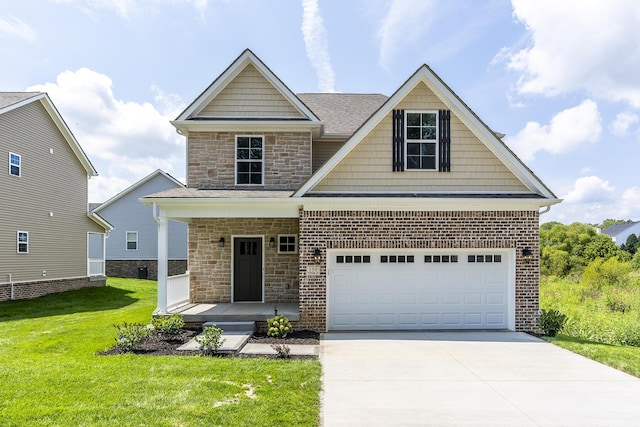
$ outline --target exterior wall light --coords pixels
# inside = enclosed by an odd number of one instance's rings
[[[223,237],[221,237],[218,242],[218,247],[223,248],[225,245],[225,238]]]
[[[530,263],[533,258],[533,253],[531,249],[532,248],[526,247],[522,249],[522,255],[525,261],[525,263]]]
[[[269,241],[269,246],[270,248],[274,248],[275,246],[275,238],[273,237],[271,237]]]
[[[313,255],[314,255],[314,259],[316,264],[320,264],[321,257],[321,253],[319,248],[315,248]]]

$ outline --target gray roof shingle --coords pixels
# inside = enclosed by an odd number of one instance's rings
[[[0,92],[0,109],[7,107],[25,100],[41,94],[41,92]]]
[[[376,111],[381,107],[388,98],[386,95],[378,94],[355,94],[333,93],[302,93],[295,95],[317,115],[325,124],[324,134],[328,134],[351,135]]]

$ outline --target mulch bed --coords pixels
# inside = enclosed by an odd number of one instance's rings
[[[201,332],[201,330],[184,330],[181,334],[168,339],[159,334],[152,332],[143,343],[130,353],[134,354],[160,356],[170,355],[191,356],[199,355],[199,351],[178,351],[177,349],[188,342]],[[249,339],[248,343],[257,343],[268,344],[279,343],[291,345],[292,344],[310,344],[315,345],[319,344],[319,334],[312,331],[293,331],[284,338],[277,338],[269,337],[264,333],[256,333]],[[101,355],[115,355],[128,353],[120,346],[115,346],[97,354]],[[260,356],[228,354],[223,353],[216,357],[252,357],[275,358],[275,356]],[[307,357],[291,356],[291,358],[309,358]]]

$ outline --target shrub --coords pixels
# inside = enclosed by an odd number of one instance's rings
[[[148,335],[149,330],[146,326],[139,323],[130,323],[124,322],[121,324],[113,324],[117,331],[117,337],[115,338],[117,345],[121,346],[127,352],[133,351],[137,346],[145,340]]]
[[[271,348],[275,351],[276,351],[276,357],[279,358],[286,359],[290,358],[290,351],[291,351],[290,347],[284,344],[271,344]]]
[[[542,310],[541,316],[539,321],[540,327],[544,334],[550,336],[556,336],[558,332],[562,329],[567,319],[566,315],[563,314],[557,310]]]
[[[625,301],[621,296],[610,293],[605,295],[605,303],[607,307],[610,311],[624,313],[630,310],[631,308],[630,304]]]
[[[582,282],[590,286],[600,289],[604,286],[608,287],[618,285],[625,285],[629,282],[628,275],[631,269],[629,263],[625,262],[620,262],[616,256],[605,260],[601,258],[597,258],[589,263],[585,269],[582,276]]]
[[[154,330],[160,334],[166,337],[174,337],[180,334],[184,327],[185,323],[182,316],[178,314],[173,314],[171,315],[157,316],[152,319],[152,323]]]
[[[292,331],[292,327],[287,317],[283,315],[279,315],[274,317],[267,320],[267,324],[268,330],[267,335],[274,337],[286,337],[287,334]]]
[[[221,346],[226,340],[221,337],[223,330],[219,328],[215,326],[205,328],[201,334],[194,339],[201,345],[199,351],[201,356],[212,356],[216,354]]]

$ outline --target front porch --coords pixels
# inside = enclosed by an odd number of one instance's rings
[[[297,321],[300,319],[298,303],[258,303],[242,302],[244,303],[186,304],[169,310],[169,314],[180,314],[186,323],[225,322],[260,321],[264,321],[276,315],[284,315],[291,321]]]

